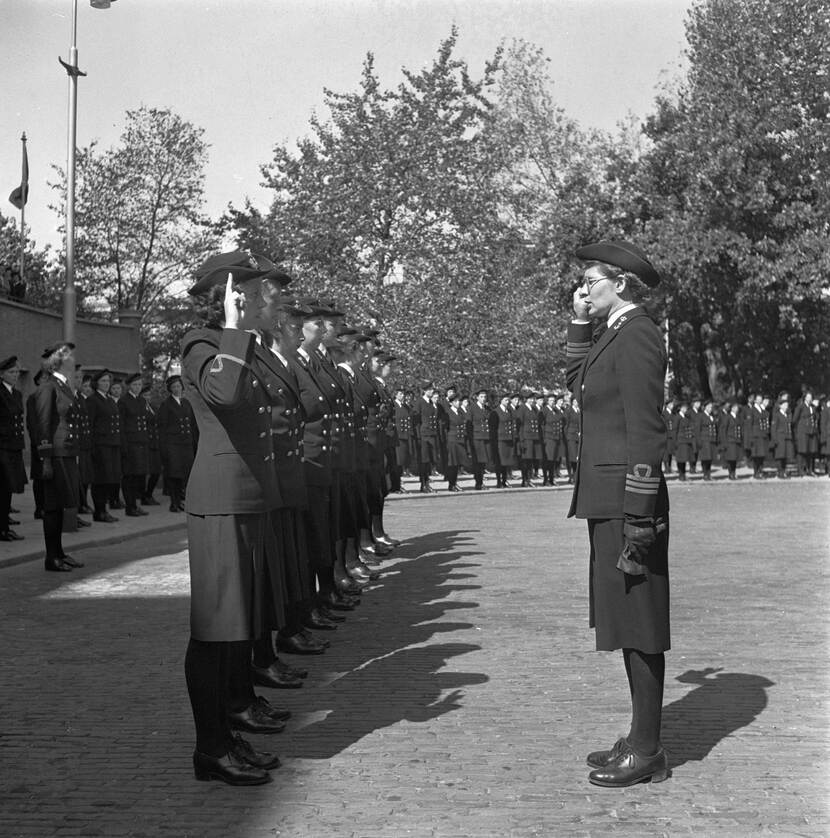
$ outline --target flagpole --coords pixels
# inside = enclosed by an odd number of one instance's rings
[[[75,184],[77,117],[77,82],[79,73],[78,66],[78,52],[76,47],[78,2],[73,0],[72,33],[68,67],[64,63],[69,79],[69,104],[67,172],[66,223],[66,266],[64,296],[64,341],[74,343],[76,318],[76,296],[74,276],[75,215]]]
[[[25,232],[25,195],[21,205],[20,216],[20,268],[19,268],[21,283],[25,285],[25,243],[26,239]],[[24,131],[21,138],[23,149],[22,159],[24,160],[21,183],[28,181],[28,174],[25,162],[27,157],[26,150],[26,143],[27,139]]]

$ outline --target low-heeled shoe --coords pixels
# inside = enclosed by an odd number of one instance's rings
[[[24,539],[24,536],[20,535],[12,530],[8,530],[0,533],[0,541],[10,542]]]
[[[256,767],[241,758],[235,748],[221,757],[214,757],[195,751],[193,755],[194,772],[196,779],[202,781],[219,780],[231,785],[238,786],[257,785],[269,782],[271,777],[264,769]]]
[[[113,516],[108,513],[97,513],[93,515],[93,521],[99,522],[110,523],[118,522],[119,519]]]
[[[589,753],[586,759],[587,764],[593,768],[603,768],[612,762],[616,757],[620,753],[627,747],[627,740],[622,736],[611,748],[612,749],[596,751]]]
[[[272,718],[265,714],[255,703],[244,710],[235,712],[230,712],[227,716],[230,727],[235,730],[243,730],[254,733],[273,734],[282,732],[285,727],[285,723]]]
[[[281,764],[279,757],[275,754],[267,752],[256,751],[249,742],[238,734],[234,734],[233,737],[234,742],[232,750],[236,757],[254,767],[260,769],[267,771],[277,769]]]
[[[251,666],[251,675],[253,683],[259,686],[277,689],[295,689],[303,686],[303,681],[299,676],[286,674],[280,671],[273,665],[266,668]]]
[[[342,623],[346,621],[346,618],[340,614],[335,613],[337,612],[330,606],[322,603],[317,606],[317,609],[322,616],[327,620],[334,623]]]
[[[303,679],[307,678],[308,674],[308,670],[300,667],[296,667],[289,664],[276,657],[272,665],[281,673]]]
[[[82,568],[85,566],[83,562],[79,562],[72,557],[68,555],[64,555],[60,557],[63,562],[73,568]]]
[[[73,568],[68,564],[65,563],[62,559],[56,558],[47,558],[45,561],[45,570],[53,572],[71,572]]]
[[[316,655],[323,654],[326,648],[323,644],[315,640],[308,640],[302,634],[298,633],[287,637],[282,635],[278,635],[277,640],[277,647],[280,651],[291,654],[306,655]]]
[[[644,781],[661,782],[665,780],[670,776],[667,757],[665,750],[661,748],[652,756],[642,756],[636,753],[626,741],[626,744],[609,764],[591,771],[589,775],[589,781],[595,785],[614,788],[631,786]]]
[[[327,619],[319,609],[312,609],[303,617],[303,625],[311,629],[330,631],[338,629],[336,623]]]
[[[387,534],[384,534],[375,540],[390,548],[398,547],[402,542],[398,539],[393,538]],[[454,487],[459,490],[460,490],[458,486]]]
[[[292,714],[290,710],[273,706],[268,700],[261,696],[256,696],[254,704],[258,707],[261,712],[273,719],[280,721],[286,721],[291,718]]]
[[[304,627],[300,629],[299,634],[309,642],[316,642],[326,648],[330,647],[331,644],[329,640],[316,636]]]

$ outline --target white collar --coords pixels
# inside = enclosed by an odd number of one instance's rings
[[[638,306],[634,303],[628,303],[614,312],[614,313],[610,315],[607,321],[607,326],[610,327],[624,314]]]
[[[310,357],[307,351],[301,346],[297,350],[300,355],[308,361],[310,361]]]
[[[53,375],[59,380],[65,384],[68,384],[68,380],[66,376],[59,372],[55,371],[53,371]]]

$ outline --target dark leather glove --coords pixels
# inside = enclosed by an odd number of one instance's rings
[[[629,548],[633,557],[641,561],[644,559],[656,539],[654,520],[650,518],[635,519],[630,518],[625,520],[623,532],[625,543]]]
[[[657,534],[664,531],[668,525],[663,519],[641,518],[626,518],[623,529],[624,541],[624,546],[616,566],[620,570],[630,575],[646,575],[646,569],[645,561],[649,550],[656,540]]]

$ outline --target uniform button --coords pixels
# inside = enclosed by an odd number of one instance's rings
[[[288,457],[290,457],[292,456],[294,452],[292,451],[288,451],[287,454]]]
[[[327,449],[327,448],[324,444],[321,448],[322,451],[326,451]]]
[[[260,406],[258,409],[258,413],[263,413],[265,412],[265,408],[264,406]]]
[[[300,457],[301,462],[305,462],[305,458],[304,457]]]
[[[330,417],[330,415],[328,414],[324,414],[322,418],[325,419],[329,419]]]
[[[261,438],[263,438],[266,436],[266,432],[264,431],[259,434],[260,439]]]
[[[321,401],[323,401],[323,397],[320,395],[319,397],[318,395],[318,400]]]
[[[255,387],[259,385],[259,383],[257,379],[253,379],[252,382],[252,387]]]
[[[272,407],[269,405],[265,407],[266,412],[271,413]]]

